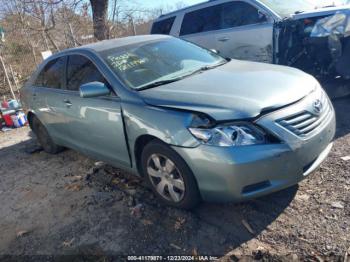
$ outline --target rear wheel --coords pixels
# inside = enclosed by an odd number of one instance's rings
[[[195,207],[200,201],[200,196],[197,184],[191,171],[183,159],[173,150],[165,144],[157,141],[153,141],[146,145],[142,153],[142,170],[146,180],[151,187],[153,191],[161,201],[168,205],[174,206],[179,208],[190,209]]]
[[[33,131],[37,137],[38,140],[40,145],[41,145],[45,152],[52,154],[56,154],[62,151],[64,148],[55,144],[44,126],[37,117],[33,116],[32,119],[32,127]]]

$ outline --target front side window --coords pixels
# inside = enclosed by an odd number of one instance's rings
[[[172,27],[175,20],[175,16],[159,21],[155,22],[152,27],[151,32],[151,34],[162,34],[169,35]]]
[[[103,58],[111,68],[126,85],[134,89],[140,89],[160,81],[170,81],[188,76],[204,67],[208,67],[217,66],[226,62],[226,60],[212,52],[185,41],[175,38],[168,38],[170,39],[146,42],[126,47],[121,47],[100,52]]]
[[[35,85],[38,86],[42,87],[59,89],[63,88],[63,75],[65,63],[65,57],[61,57],[53,60],[47,63],[47,64],[38,76],[35,82]]]
[[[96,67],[90,60],[83,56],[79,55],[71,55],[68,57],[67,76],[67,90],[78,91],[80,86],[87,83],[96,81],[101,82],[107,84],[106,80]]]
[[[258,9],[251,5],[245,2],[239,1],[233,1],[208,7],[185,14],[182,25],[180,35],[185,35],[217,30],[224,29],[253,24],[261,23],[267,21],[266,16],[259,13]]]
[[[266,16],[265,16],[258,12],[258,9],[251,5],[244,2],[237,1],[225,3],[221,5],[221,29],[224,29],[248,25],[261,23],[267,21]]]

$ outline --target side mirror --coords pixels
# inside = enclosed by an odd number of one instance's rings
[[[210,49],[210,51],[216,54],[220,54],[220,51],[219,51],[215,49]]]
[[[88,83],[81,85],[79,89],[80,91],[80,97],[85,98],[97,97],[102,96],[108,95],[110,94],[110,90],[108,88],[104,83],[98,82],[91,82],[89,83]]]

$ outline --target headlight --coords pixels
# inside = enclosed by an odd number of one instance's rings
[[[238,123],[236,124],[225,125],[221,125],[211,128],[202,128],[190,127],[189,130],[193,136],[200,140],[204,144],[215,146],[220,146],[224,147],[237,146],[253,145],[262,144],[266,143],[266,136],[264,132],[253,125],[249,123]]]

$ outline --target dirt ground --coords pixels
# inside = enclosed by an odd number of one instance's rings
[[[350,160],[341,159],[350,155],[350,97],[334,100],[338,124],[335,145],[329,157],[318,170],[297,186],[262,198],[239,204],[214,204],[204,203],[192,212],[179,210],[159,205],[151,192],[143,186],[142,182],[120,170],[95,161],[71,150],[67,150],[55,156],[47,154],[41,151],[29,153],[37,144],[28,127],[0,133],[0,255],[95,255],[105,258],[114,255],[211,255],[220,257],[224,261],[236,261],[247,256],[256,259],[282,261],[300,260],[319,261],[327,260],[345,261],[350,255]]]

